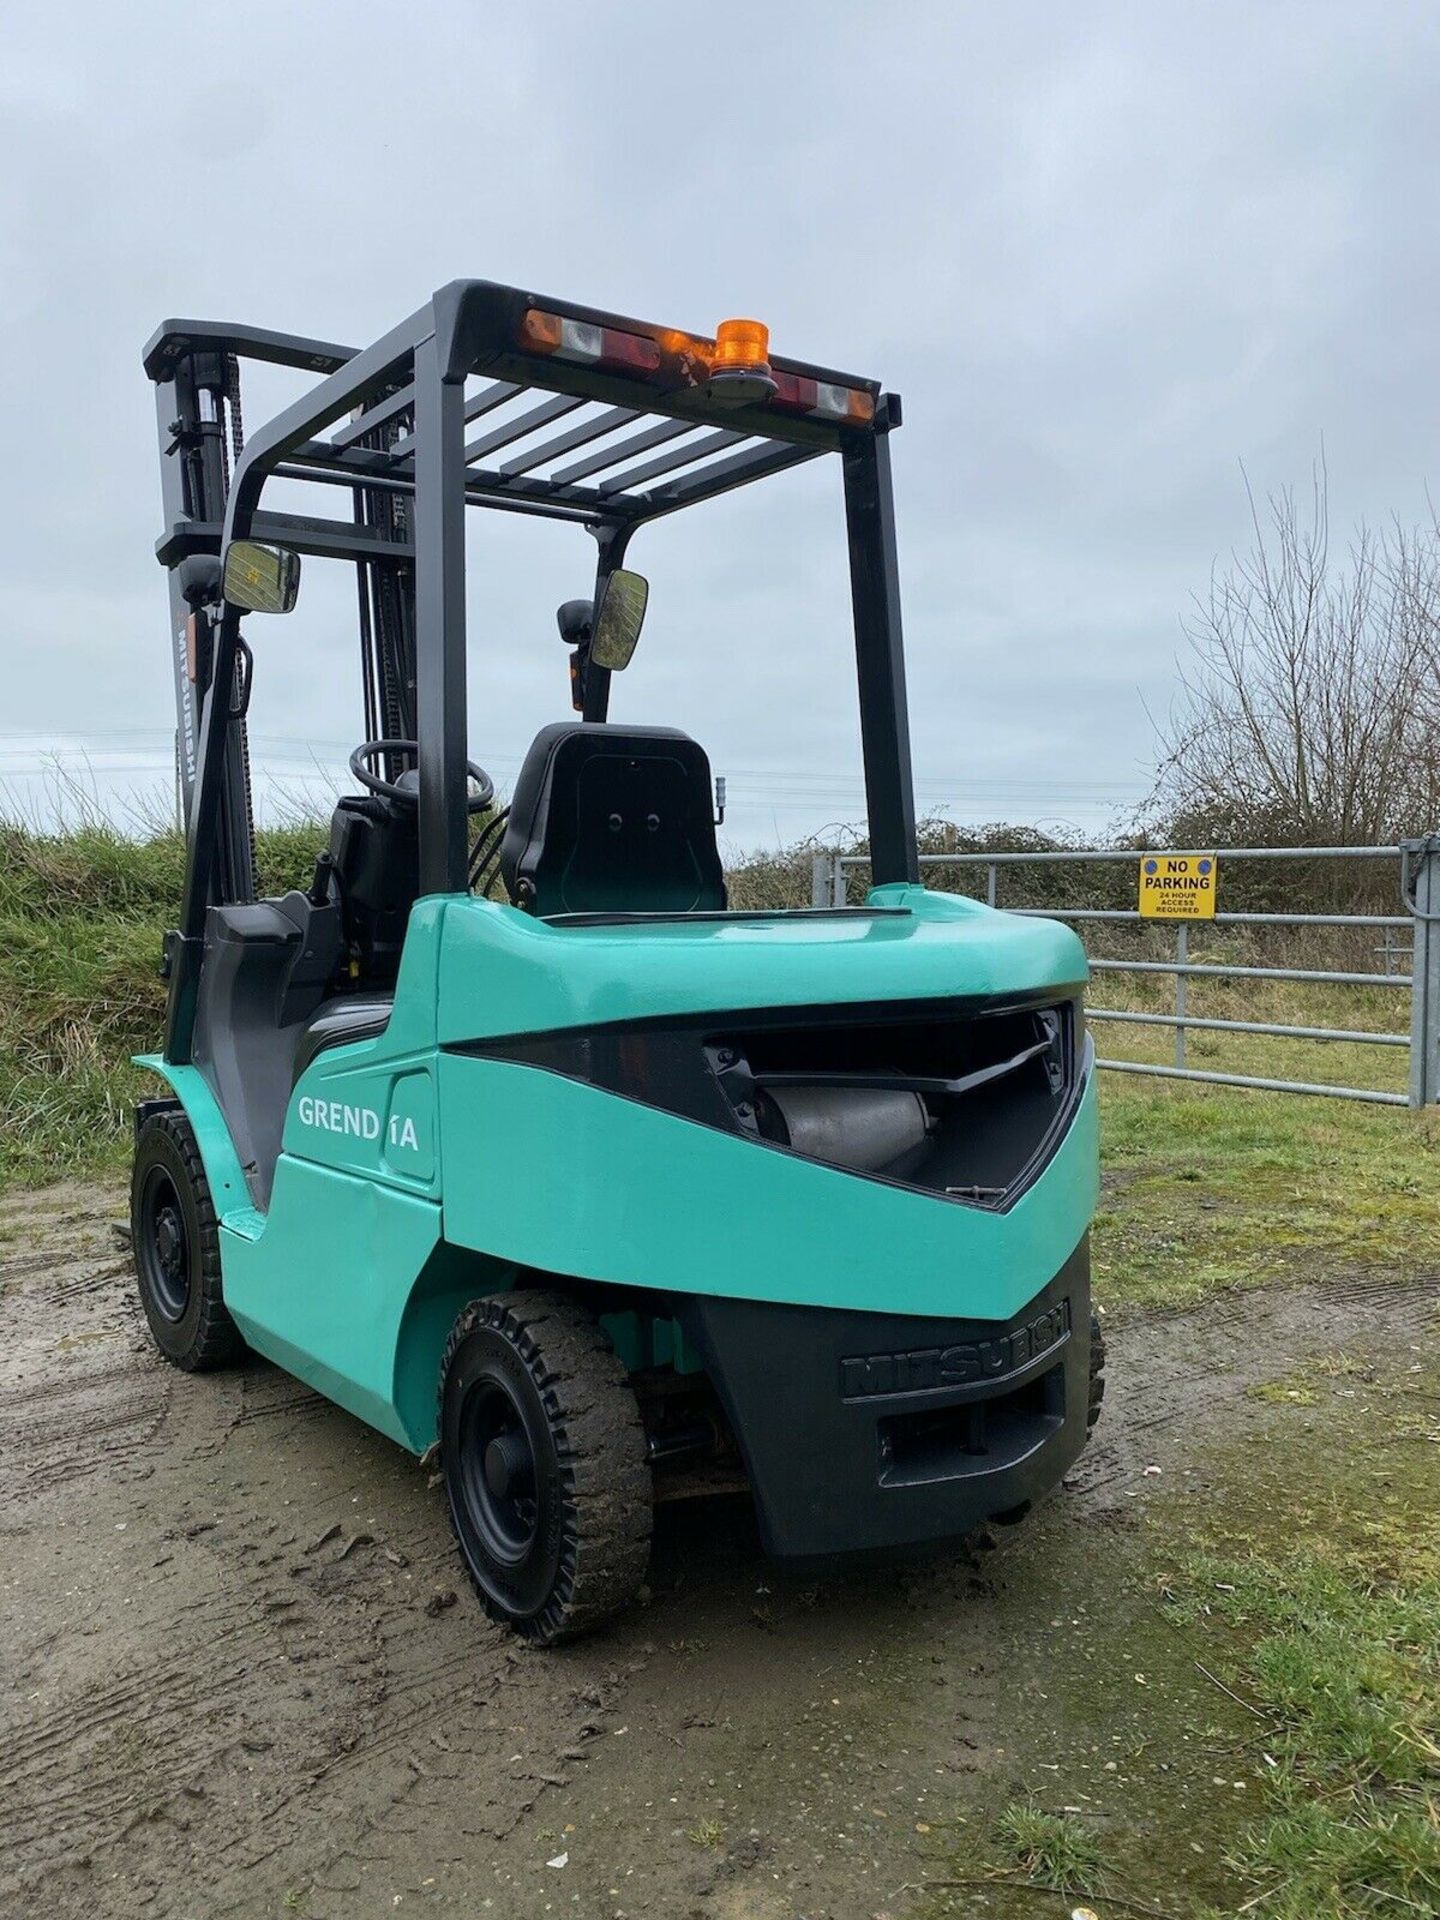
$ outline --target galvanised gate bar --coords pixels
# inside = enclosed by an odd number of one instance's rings
[[[1220,926],[1371,929],[1382,937],[1385,960],[1403,956],[1408,935],[1411,971],[1370,972],[1192,962],[1189,957],[1190,923],[1176,922],[1174,961],[1091,958],[1091,973],[1174,976],[1176,988],[1174,1013],[1145,1012],[1086,1005],[1086,1020],[1175,1029],[1175,1055],[1170,1064],[1098,1057],[1096,1065],[1110,1070],[1271,1091],[1317,1095],[1389,1105],[1417,1107],[1440,1102],[1440,835],[1389,846],[1334,848],[1210,848],[1225,865],[1239,861],[1387,861],[1397,864],[1397,892],[1404,911],[1393,915],[1217,912],[1212,923]],[[1210,978],[1272,980],[1393,990],[1411,996],[1409,1030],[1383,1032],[1194,1016],[1187,1009],[1187,981]],[[1339,1042],[1409,1050],[1409,1092],[1199,1070],[1186,1065],[1185,1036],[1189,1030],[1261,1035],[1316,1042]],[[1140,850],[1098,850],[920,855],[920,867],[968,867],[985,872],[987,905],[997,906],[1002,869],[1099,863],[1134,866]],[[864,855],[816,853],[812,866],[813,904],[842,907],[847,902],[847,873],[869,865]],[[1077,922],[1141,923],[1138,909],[1022,907],[1007,911]]]

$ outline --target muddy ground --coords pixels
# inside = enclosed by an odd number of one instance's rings
[[[527,1652],[485,1621],[459,1575],[440,1496],[417,1463],[266,1364],[195,1380],[158,1361],[137,1315],[115,1188],[62,1188],[0,1202],[0,1912],[50,1916],[380,1916],[435,1907],[472,1914],[673,1920],[859,1920],[932,1911],[937,1881],[964,1875],[966,1835],[1010,1799],[1079,1807],[1129,1840],[1140,1892],[1176,1916],[1207,1900],[1227,1911],[1223,1836],[1253,1782],[1198,1748],[1242,1717],[1181,1649],[1134,1575],[1149,1504],[1217,1498],[1208,1449],[1273,1417],[1246,1388],[1292,1372],[1321,1349],[1404,1350],[1433,1285],[1350,1277],[1306,1288],[1231,1296],[1200,1312],[1112,1325],[1111,1390],[1103,1422],[1069,1486],[1026,1524],[928,1568],[889,1568],[811,1585],[766,1566],[743,1501],[670,1509],[661,1517],[648,1602],[606,1635],[558,1653]],[[1069,1902],[976,1886],[954,1911],[1065,1913]]]

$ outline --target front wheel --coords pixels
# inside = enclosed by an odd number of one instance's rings
[[[187,1371],[209,1370],[239,1361],[246,1348],[223,1303],[218,1226],[208,1182],[191,1125],[178,1107],[149,1112],[138,1130],[131,1185],[131,1234],[140,1299],[156,1346],[169,1361]]]
[[[648,1560],[652,1515],[652,1489],[640,1412],[622,1366],[596,1319],[561,1294],[529,1290],[486,1297],[467,1305],[454,1323],[442,1364],[439,1398],[440,1459],[452,1524],[470,1577],[488,1613],[536,1644],[549,1645],[585,1632],[620,1611],[640,1589]]]

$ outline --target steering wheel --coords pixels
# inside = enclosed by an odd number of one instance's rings
[[[387,798],[412,805],[418,805],[418,780],[414,773],[403,774],[399,781],[388,780],[376,771],[372,763],[384,752],[403,753],[418,760],[419,748],[417,741],[401,739],[380,739],[363,742],[349,756],[349,768],[354,777],[368,791]],[[467,774],[475,789],[467,797],[467,813],[474,814],[485,812],[493,802],[495,789],[492,777],[474,761],[467,761]]]

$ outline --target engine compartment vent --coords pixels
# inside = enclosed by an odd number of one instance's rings
[[[1078,1008],[1065,1003],[860,1025],[839,1021],[800,1027],[765,1026],[710,1041],[706,1059],[739,1127],[756,1138],[822,1162],[981,1206],[1003,1207],[1015,1198],[1043,1163],[1071,1105],[1080,1081]]]

